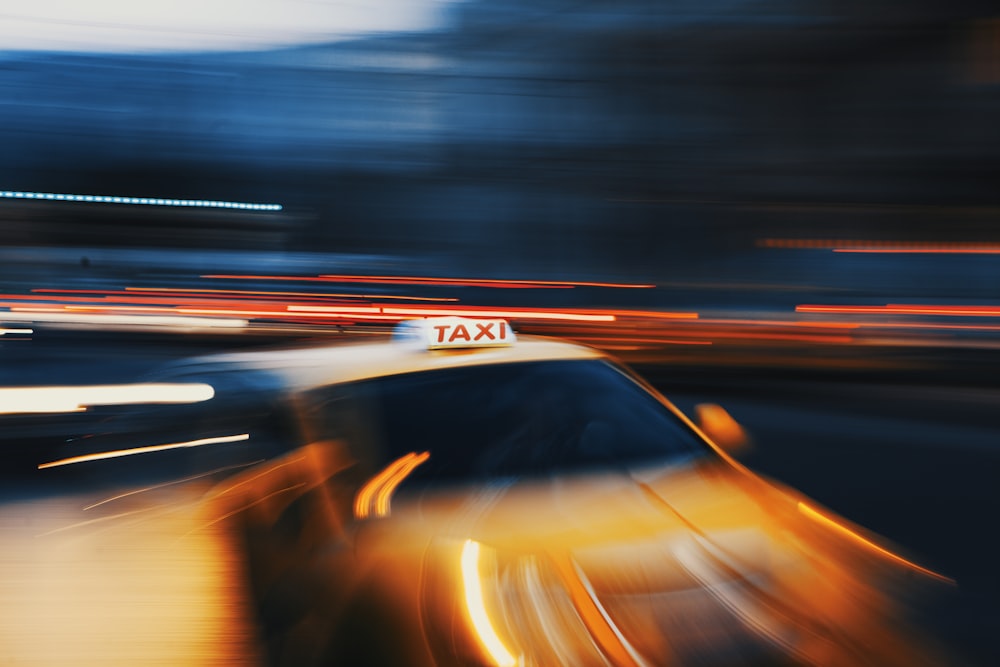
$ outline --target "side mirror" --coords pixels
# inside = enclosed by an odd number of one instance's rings
[[[701,430],[714,442],[732,456],[749,448],[751,440],[742,426],[720,405],[711,403],[703,403],[695,406],[696,422]]]

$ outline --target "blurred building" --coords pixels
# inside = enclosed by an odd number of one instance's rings
[[[0,108],[0,178],[4,188],[23,190],[281,202],[283,214],[178,218],[176,234],[166,213],[154,220],[82,204],[0,205],[0,240],[5,244],[135,245],[404,253],[439,256],[460,270],[632,274],[663,280],[760,280],[808,284],[829,275],[811,256],[804,263],[778,252],[761,260],[762,238],[998,241],[996,180],[1000,172],[1000,134],[993,128],[1000,106],[1000,26],[985,3],[807,2],[772,0],[577,2],[515,0],[507,3],[465,2],[453,5],[445,29],[417,34],[384,34],[325,45],[256,52],[152,55],[4,54],[0,78],[7,96]]]

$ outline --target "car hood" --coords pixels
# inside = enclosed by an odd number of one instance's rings
[[[908,647],[913,643],[888,621],[897,615],[885,584],[888,574],[898,570],[801,514],[798,499],[733,466],[701,462],[684,465],[639,468],[526,483],[497,483],[457,495],[426,499],[397,514],[395,523],[434,537],[432,541],[482,544],[495,568],[486,581],[497,626],[528,654],[527,664],[576,663],[600,659],[617,664],[737,664],[778,662],[840,664],[921,664]],[[457,562],[454,551],[430,549],[436,557]],[[452,608],[452,633],[467,612]]]

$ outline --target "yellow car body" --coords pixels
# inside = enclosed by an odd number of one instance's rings
[[[738,463],[665,398],[602,352],[562,341],[525,337],[503,346],[430,349],[411,340],[383,340],[327,347],[222,355],[213,364],[274,374],[298,423],[302,445],[221,483],[209,497],[215,513],[233,523],[246,546],[248,573],[271,664],[556,665],[939,665],[943,658],[901,621],[915,584],[945,579],[881,545],[879,540],[788,489],[762,479]],[[655,420],[684,444],[659,457],[656,436],[628,421]],[[572,406],[590,409],[571,430],[560,417]],[[529,378],[507,391],[501,385],[524,374]],[[530,430],[532,418],[548,425]]]

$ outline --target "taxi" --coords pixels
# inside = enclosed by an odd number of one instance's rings
[[[240,540],[254,610],[268,664],[281,665],[845,665],[940,665],[944,658],[906,627],[903,617],[913,585],[945,579],[883,546],[876,537],[740,465],[730,454],[746,436],[719,406],[701,406],[696,424],[625,366],[598,350],[554,339],[518,336],[507,321],[448,318],[406,321],[391,338],[334,346],[214,355],[189,366],[189,372],[264,374],[280,387],[286,441],[280,453],[219,483],[204,499]]]

